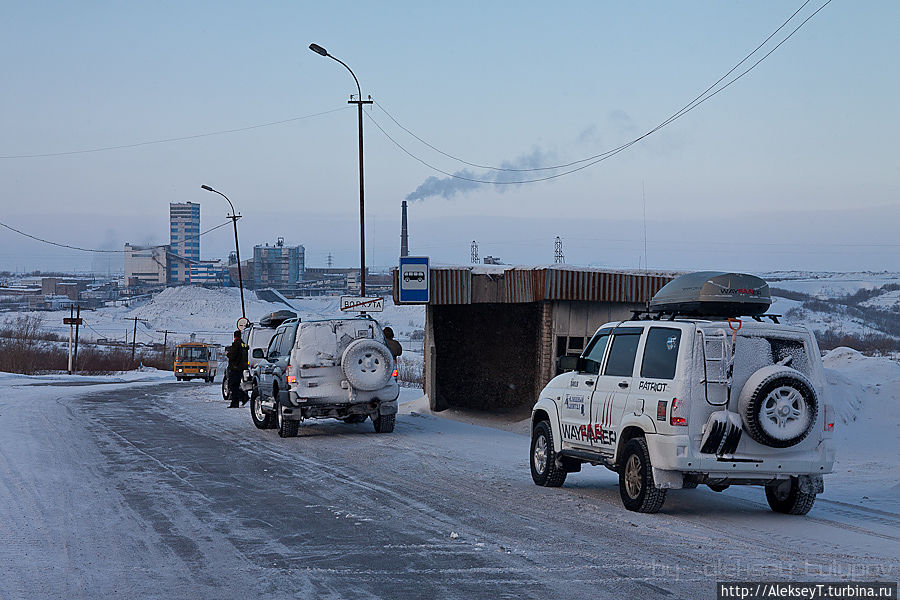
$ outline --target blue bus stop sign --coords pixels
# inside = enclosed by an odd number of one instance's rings
[[[399,258],[399,303],[428,303],[430,299],[429,257],[422,257],[405,256]]]

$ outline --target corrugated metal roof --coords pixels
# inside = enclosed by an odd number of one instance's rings
[[[430,268],[431,304],[472,304],[473,277],[489,278],[489,285],[501,285],[507,302],[514,303],[534,302],[547,300],[601,301],[606,302],[644,303],[673,278],[662,275],[630,273],[571,267],[510,267],[495,273],[472,273],[472,267],[434,267]],[[396,302],[398,290],[398,280],[395,270],[394,279],[394,296]]]
[[[459,268],[443,268],[430,270],[431,299],[429,303],[435,305],[452,304],[471,304],[472,298],[472,274],[470,268],[461,267]]]

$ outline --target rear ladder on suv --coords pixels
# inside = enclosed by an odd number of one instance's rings
[[[711,335],[705,333],[702,329],[698,329],[701,339],[701,344],[703,352],[704,376],[701,382],[704,386],[704,391],[707,402],[712,405],[721,406],[728,404],[732,383],[734,359],[729,352],[728,336],[724,330],[719,329]]]

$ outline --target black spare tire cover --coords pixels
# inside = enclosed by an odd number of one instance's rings
[[[785,448],[798,444],[807,436],[817,421],[819,399],[809,379],[799,371],[785,366],[771,365],[754,372],[744,385],[739,398],[739,411],[745,428],[750,437],[761,444],[776,448]]]

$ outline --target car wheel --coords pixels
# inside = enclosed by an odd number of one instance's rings
[[[530,460],[532,478],[536,485],[548,487],[559,487],[564,483],[567,473],[557,462],[556,453],[554,449],[551,427],[548,421],[540,421],[533,429],[532,434]]]
[[[794,515],[804,515],[808,513],[815,502],[816,494],[800,491],[796,476],[789,479],[766,485],[765,492],[767,500],[772,510],[779,513]]]
[[[666,499],[666,490],[656,488],[653,478],[649,453],[645,439],[638,437],[630,440],[624,445],[622,461],[619,470],[619,481],[620,495],[624,506],[629,510],[646,513],[655,513],[659,511]]]
[[[224,400],[229,400],[230,392],[228,384],[228,377],[227,375],[223,378],[222,385],[222,395]]]
[[[299,429],[299,421],[284,419],[280,404],[276,403],[276,414],[278,435],[282,438],[296,437]]]
[[[366,415],[351,415],[342,419],[343,422],[349,424],[356,424],[363,423],[367,419]]]
[[[395,417],[394,413],[389,415],[385,415],[373,416],[373,424],[376,433],[389,433],[393,432],[395,423]]]
[[[814,426],[817,417],[818,405],[816,394],[806,377],[798,371],[785,367],[778,368],[766,367],[750,377],[740,395],[739,410],[747,432],[753,440],[767,446],[777,448],[784,448],[796,445],[805,439]]]
[[[266,412],[262,409],[261,400],[258,394],[251,395],[250,406],[251,417],[254,424],[258,429],[269,429],[273,428],[273,423],[276,419],[275,415]]]

